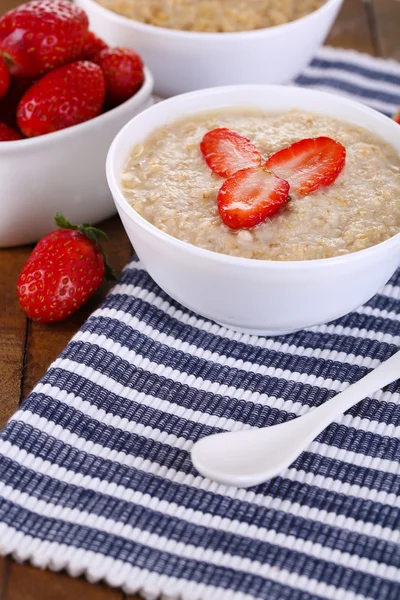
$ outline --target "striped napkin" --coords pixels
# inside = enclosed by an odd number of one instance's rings
[[[247,490],[220,485],[200,477],[192,466],[189,453],[194,441],[210,433],[276,424],[305,413],[335,395],[394,353],[400,343],[400,271],[370,302],[338,321],[284,337],[266,338],[235,333],[193,314],[169,298],[154,284],[141,263],[134,260],[125,268],[117,285],[66,347],[0,435],[0,552],[51,569],[66,569],[73,577],[84,573],[90,581],[106,580],[110,584],[154,598],[159,596],[189,600],[396,600],[400,599],[400,383],[394,383],[356,406],[328,427],[286,472],[264,484]],[[326,47],[297,81],[301,85],[327,89],[362,100],[390,115],[400,102],[400,65]]]

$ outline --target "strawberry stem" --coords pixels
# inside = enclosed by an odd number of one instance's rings
[[[61,213],[57,213],[55,217],[55,222],[58,227],[66,229],[76,230],[80,232],[84,235],[98,247],[102,255],[105,269],[105,280],[116,280],[115,270],[107,261],[105,253],[99,239],[107,241],[110,239],[105,232],[91,225],[86,223],[79,225],[74,225]]]
[[[71,224],[65,216],[61,213],[57,213],[55,217],[55,222],[57,226],[61,228],[72,229],[78,229],[78,227]]]

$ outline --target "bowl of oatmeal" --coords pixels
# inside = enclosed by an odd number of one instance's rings
[[[275,84],[286,83],[296,76],[309,62],[326,37],[342,4],[342,0],[240,0],[233,2],[225,0],[75,0],[89,15],[91,28],[112,45],[134,47],[142,56],[155,76],[155,92],[164,97],[213,86],[237,84]]]
[[[334,320],[364,303],[386,283],[400,263],[400,140],[396,123],[374,110],[345,98],[317,91],[286,86],[233,86],[189,93],[161,102],[137,116],[115,138],[107,157],[107,179],[123,224],[139,257],[155,281],[174,299],[200,315],[232,329],[259,335],[278,335]],[[252,142],[264,160],[272,161],[283,149],[297,147],[303,140],[329,139],[346,153],[345,161],[330,182],[306,193],[297,191],[291,179],[290,195],[278,212],[252,227],[231,228],[222,220],[217,199],[227,180],[212,171],[202,152],[202,142],[208,133],[219,128],[236,132]]]

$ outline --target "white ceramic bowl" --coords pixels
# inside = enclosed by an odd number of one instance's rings
[[[340,8],[343,0],[327,0],[321,8],[302,18],[286,24],[260,30],[232,33],[207,33],[180,31],[148,25],[119,15],[101,6],[94,0],[74,0],[88,13],[91,29],[112,45],[132,47],[141,54],[155,76],[155,90],[159,95],[166,97],[198,89],[222,85],[241,84],[277,84],[289,82],[306,66],[325,39]]]
[[[121,105],[87,122],[53,133],[35,138],[0,143],[0,247],[13,246],[36,241],[55,227],[54,218],[57,211],[64,212],[72,222],[99,222],[115,213],[115,207],[107,185],[104,168],[107,152],[112,140],[123,125],[139,112],[153,103],[151,96],[153,85],[152,75],[146,68],[144,84],[137,94]]]
[[[347,313],[371,298],[390,278],[400,263],[400,233],[384,242],[364,250],[343,256],[317,260],[284,262],[239,258],[208,251],[178,240],[159,230],[140,216],[124,199],[120,186],[120,176],[130,151],[134,145],[143,141],[153,130],[182,116],[209,110],[222,110],[228,107],[254,107],[268,111],[283,111],[296,108],[317,114],[325,114],[368,129],[388,142],[400,152],[400,139],[398,125],[387,117],[367,107],[342,97],[317,91],[286,86],[236,86],[210,89],[178,96],[155,105],[135,118],[123,128],[112,144],[107,159],[107,178],[119,213],[128,235],[139,257],[153,278],[170,296],[198,314],[237,330],[266,335],[276,335],[331,321]]]

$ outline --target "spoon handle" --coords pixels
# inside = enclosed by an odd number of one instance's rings
[[[313,421],[319,431],[314,431],[314,435],[320,432],[338,416],[342,414],[361,400],[399,378],[400,378],[400,350],[391,357],[385,361],[378,367],[358,381],[350,386],[329,401],[318,407],[312,410],[303,417],[298,418],[309,417],[309,421]]]
[[[314,439],[338,416],[366,397],[400,377],[400,350],[377,368],[336,396],[322,405],[295,419],[269,427],[250,429],[236,432],[215,434],[195,442],[191,453],[194,466],[202,474],[221,483],[243,487],[255,485],[277,475],[292,463],[309,444]]]

